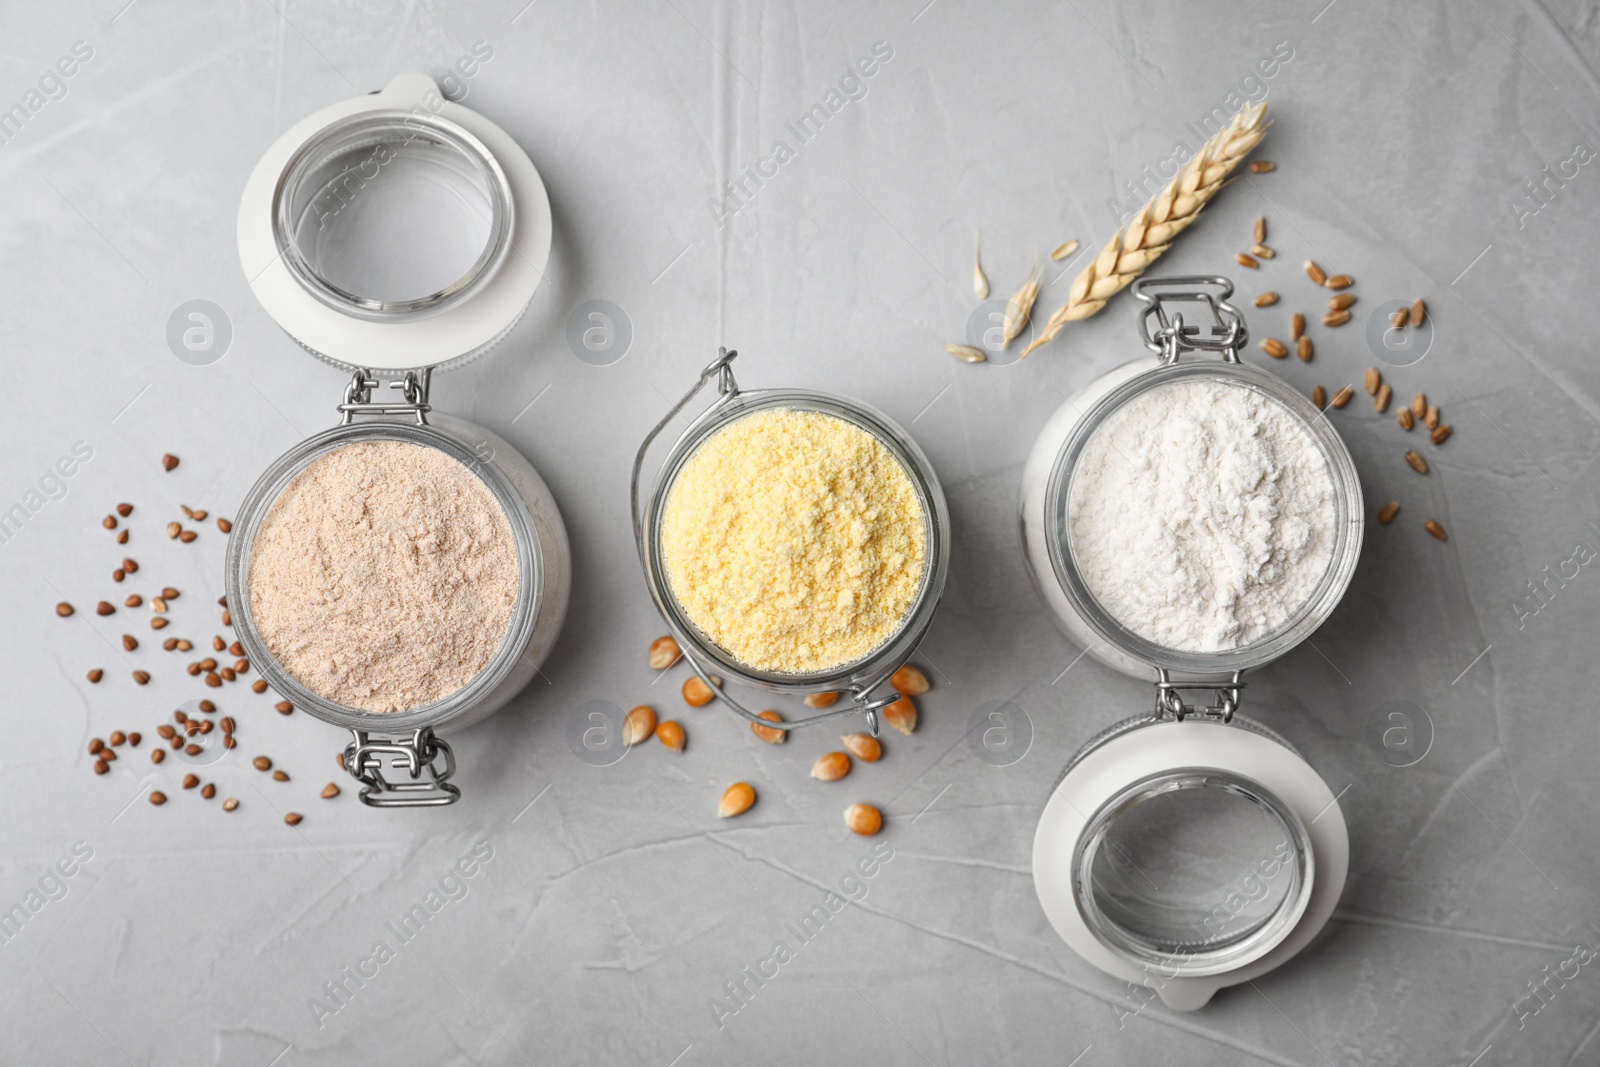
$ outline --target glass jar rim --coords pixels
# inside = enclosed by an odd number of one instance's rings
[[[286,161],[273,191],[271,211],[273,240],[290,273],[304,290],[336,312],[373,321],[426,317],[462,303],[487,284],[510,253],[515,211],[509,180],[492,152],[476,136],[454,121],[412,110],[388,109],[362,112],[336,120],[309,137]],[[319,273],[300,249],[292,216],[301,184],[330,156],[387,132],[405,131],[408,141],[422,135],[449,148],[473,169],[490,201],[489,240],[465,274],[435,292],[408,299],[386,300],[346,291]]]
[[[1052,464],[1045,494],[1045,538],[1055,578],[1067,600],[1101,640],[1114,649],[1155,668],[1210,676],[1248,669],[1276,659],[1310,635],[1334,611],[1352,579],[1360,551],[1365,523],[1363,499],[1359,478],[1347,447],[1322,412],[1275,374],[1249,365],[1218,360],[1184,359],[1137,374],[1099,399],[1077,420]],[[1252,642],[1230,649],[1198,652],[1167,648],[1130,631],[1111,615],[1089,589],[1073,554],[1067,517],[1073,476],[1084,448],[1109,416],[1139,395],[1174,381],[1209,378],[1256,390],[1278,403],[1304,428],[1325,459],[1333,486],[1335,541],[1328,567],[1315,591],[1281,626]]]
[[[225,559],[226,601],[236,635],[249,660],[269,686],[297,708],[325,722],[347,729],[401,731],[441,726],[465,713],[490,693],[513,671],[532,637],[543,600],[544,585],[537,530],[525,504],[507,477],[454,437],[432,426],[382,419],[338,425],[303,440],[273,461],[255,482],[237,511]],[[268,513],[291,482],[315,460],[350,444],[387,439],[436,449],[461,463],[485,484],[507,517],[516,547],[520,579],[516,603],[504,639],[488,663],[465,686],[427,705],[396,712],[371,712],[350,707],[320,696],[291,675],[270,651],[252,616],[249,593],[249,570],[255,539]]]
[[[1272,951],[1293,932],[1310,903],[1315,877],[1315,861],[1309,833],[1296,812],[1262,784],[1231,772],[1212,767],[1183,767],[1160,771],[1128,784],[1091,813],[1075,845],[1072,860],[1074,904],[1089,931],[1110,950],[1152,968],[1159,968],[1164,977],[1216,975],[1239,969]],[[1209,949],[1159,948],[1117,923],[1101,908],[1092,887],[1092,870],[1100,845],[1113,821],[1132,808],[1154,797],[1188,789],[1219,789],[1258,805],[1288,836],[1294,859],[1289,890],[1268,919],[1244,936]]]
[[[754,688],[788,694],[842,690],[868,682],[878,682],[906,660],[928,630],[943,592],[949,564],[949,514],[942,488],[929,460],[915,441],[887,416],[861,401],[837,395],[796,389],[767,389],[738,392],[717,402],[695,419],[673,444],[657,475],[644,516],[645,575],[654,602],[675,638],[712,670]],[[893,635],[858,659],[819,672],[763,671],[737,660],[694,626],[673,592],[665,572],[660,540],[663,514],[670,491],[685,463],[712,435],[733,422],[759,411],[773,409],[811,411],[842,419],[870,434],[889,451],[905,470],[922,505],[927,541],[923,573],[918,592]]]

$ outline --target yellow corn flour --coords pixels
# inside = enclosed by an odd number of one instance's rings
[[[665,504],[661,535],[663,561],[670,588],[693,624],[740,663],[763,671],[807,673],[830,669],[862,658],[893,637],[916,598],[926,564],[927,534],[923,507],[905,467],[875,437],[847,420],[816,412],[768,408],[732,422],[704,441],[679,471]]]

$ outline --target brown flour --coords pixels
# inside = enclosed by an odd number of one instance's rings
[[[518,554],[508,518],[485,484],[464,465],[433,448],[397,441],[370,441],[343,446],[316,459],[295,478],[271,508],[253,544],[249,573],[250,608],[256,626],[276,660],[298,681],[328,700],[369,712],[404,711],[438,700],[464,687],[489,663],[507,634],[520,586]]]

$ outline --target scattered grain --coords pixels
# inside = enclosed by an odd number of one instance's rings
[[[750,730],[763,741],[769,744],[782,744],[787,740],[788,732],[777,728],[761,726],[755,723],[750,723]],[[759,712],[757,717],[770,722],[781,722],[785,721],[780,713],[770,710]]]
[[[893,673],[889,679],[891,687],[900,694],[908,696],[919,696],[929,691],[931,685],[926,675],[921,670],[910,664],[905,664]]]
[[[660,671],[667,669],[676,664],[682,656],[682,651],[675,639],[669,635],[665,635],[654,640],[649,647],[648,654],[648,663],[651,669]]]
[[[875,835],[882,829],[883,817],[880,809],[868,804],[856,803],[845,810],[844,819],[846,826],[858,835],[867,836]],[[1252,164],[1253,170],[1256,164]]]
[[[841,740],[850,753],[861,761],[870,763],[879,761],[882,757],[883,752],[881,742],[876,738],[864,733],[855,733],[841,736]]]
[[[812,778],[826,782],[839,780],[848,774],[851,768],[851,760],[845,752],[833,751],[820,756],[814,763],[810,773]]]
[[[753,787],[748,782],[736,782],[727,789],[719,802],[718,811],[719,818],[728,818],[736,816],[748,810],[754,804],[756,797]]]
[[[897,700],[883,709],[882,714],[884,722],[908,736],[914,731],[917,723],[917,711],[912,697],[903,695]]]
[[[660,742],[670,750],[674,752],[682,752],[685,746],[686,737],[684,729],[680,723],[674,720],[667,720],[658,724],[655,735]]]
[[[655,710],[646,704],[634,708],[626,714],[621,731],[623,743],[630,747],[648,739],[656,729],[657,717]]]

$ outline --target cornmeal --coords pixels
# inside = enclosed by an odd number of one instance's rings
[[[863,658],[895,635],[916,599],[926,564],[927,535],[925,511],[906,469],[880,441],[853,423],[817,412],[770,408],[731,422],[704,441],[679,471],[666,501],[661,532],[663,562],[671,590],[694,625],[739,662],[762,671],[808,673],[831,669]]]

